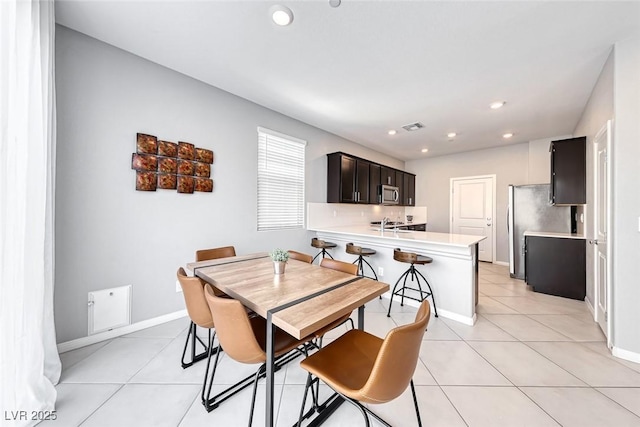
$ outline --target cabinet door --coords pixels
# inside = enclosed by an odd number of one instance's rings
[[[377,164],[369,164],[369,204],[379,204],[380,202],[378,191],[378,186],[380,185],[381,177],[381,166]]]
[[[407,206],[415,206],[415,176],[411,174],[404,173],[404,183],[403,187],[404,193],[404,204]]]
[[[340,202],[345,203],[354,203],[356,199],[355,181],[356,177],[356,160],[346,156],[341,156],[341,169],[340,192]]]
[[[382,166],[381,169],[381,184],[394,186],[396,185],[395,176],[395,170],[384,166]]]
[[[399,191],[399,205],[406,205],[405,201],[404,184],[404,173],[401,171],[395,171],[395,185],[398,187]]]
[[[552,204],[561,205],[574,205],[586,203],[586,137],[580,137],[565,140],[553,141],[550,148],[551,154],[551,200]]]
[[[369,177],[370,169],[370,162],[362,160],[356,160],[356,184],[355,188],[356,194],[355,199],[356,203],[361,203],[365,204],[369,203],[369,195],[370,187],[369,183],[370,175]]]
[[[557,238],[545,237],[535,237],[527,236],[525,243],[525,281],[537,292],[580,300],[584,300],[586,292],[586,242],[582,239]]]

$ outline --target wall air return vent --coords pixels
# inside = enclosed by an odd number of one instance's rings
[[[419,122],[414,122],[416,123],[413,123],[402,126],[402,128],[409,132],[418,130],[424,127],[424,125],[423,124]]]

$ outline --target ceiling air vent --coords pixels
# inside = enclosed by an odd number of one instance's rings
[[[416,123],[413,123],[402,126],[402,128],[409,132],[418,130],[424,127],[424,125],[423,124],[419,122],[414,122]]]

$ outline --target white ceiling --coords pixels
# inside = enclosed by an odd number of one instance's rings
[[[534,2],[506,2],[362,1],[342,0],[342,5],[333,9],[327,1],[84,1],[56,1],[56,22],[284,114],[392,156],[404,160],[510,144],[572,133],[605,61],[616,41],[640,35],[640,2]],[[267,10],[276,3],[292,8],[295,18],[289,27],[279,27],[272,23]],[[420,120],[426,127],[416,132],[405,132],[400,126]],[[497,111],[487,108],[493,100],[506,100],[507,104]],[[511,131],[515,135],[508,143],[500,135]],[[447,132],[459,133],[453,142],[448,142]],[[398,129],[398,135],[388,136],[387,130]]]

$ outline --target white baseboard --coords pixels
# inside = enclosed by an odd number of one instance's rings
[[[619,358],[636,363],[640,363],[640,354],[619,348],[614,346],[612,349],[612,355]]]
[[[62,353],[114,338],[154,326],[158,325],[187,316],[188,315],[186,310],[182,310],[149,319],[129,325],[111,330],[84,337],[57,344],[58,352]]]
[[[497,265],[509,267],[509,263],[508,262],[500,261],[496,261],[492,263]]]
[[[595,320],[595,310],[591,302],[588,298],[586,295],[584,300],[590,312],[594,317]]]
[[[477,316],[474,312],[473,318],[465,316],[449,311],[439,308],[438,313],[439,317],[442,317],[456,321],[466,325],[473,326],[477,320]],[[417,308],[420,306],[420,303],[416,301],[407,299],[403,304]],[[388,292],[383,294],[381,298],[390,299],[390,292]]]

